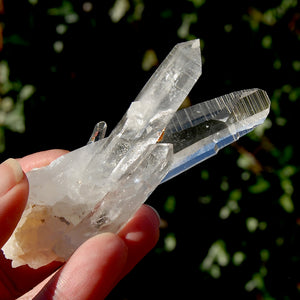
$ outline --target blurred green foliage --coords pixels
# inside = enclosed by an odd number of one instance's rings
[[[31,85],[24,85],[20,82],[11,82],[9,78],[9,67],[6,61],[1,61],[0,64],[0,153],[4,151],[5,147],[5,129],[20,133],[22,133],[25,131],[24,108],[24,101],[30,98],[34,92],[35,88]]]
[[[298,299],[300,295],[300,246],[299,170],[298,113],[300,98],[300,13],[298,0],[236,1],[181,0],[177,1],[135,0],[114,0],[101,2],[78,0],[27,0],[21,1],[11,0],[5,2],[5,11],[0,20],[3,31],[3,49],[0,53],[0,142],[1,160],[11,156],[20,156],[32,152],[55,147],[73,149],[84,144],[94,124],[103,118],[111,129],[121,117],[130,103],[160,62],[177,42],[200,37],[203,61],[203,74],[190,96],[190,102],[195,103],[239,89],[257,87],[267,90],[272,102],[270,115],[264,124],[233,145],[223,150],[215,157],[159,187],[148,200],[162,216],[161,237],[156,248],[117,287],[109,299],[170,299],[184,293],[184,299],[217,299],[227,297],[231,299]],[[4,135],[6,140],[6,149],[4,152]]]

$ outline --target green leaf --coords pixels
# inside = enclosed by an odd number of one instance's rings
[[[5,120],[5,126],[12,131],[22,133],[25,131],[25,122],[24,113],[22,105],[17,105],[15,109],[7,114]]]
[[[215,278],[219,278],[221,276],[221,272],[220,267],[224,267],[228,265],[230,260],[230,257],[226,249],[226,245],[224,241],[222,240],[218,240],[213,243],[208,251],[207,255],[201,264],[200,267],[201,270],[210,273],[211,276]]]
[[[234,189],[236,190],[232,190],[229,195],[229,200],[239,201],[242,197],[242,191],[239,189]]]
[[[237,251],[239,252],[236,252],[233,254],[232,261],[235,266],[238,266],[242,264],[246,257],[245,253],[241,251]]]
[[[262,40],[262,47],[268,49],[270,49],[272,46],[272,37],[270,35],[266,35]]]
[[[187,0],[193,3],[196,8],[200,7],[205,4],[206,0]]]
[[[292,213],[294,210],[294,206],[291,196],[287,194],[283,194],[279,199],[279,202],[283,209],[288,213]]]
[[[262,177],[258,177],[256,183],[248,188],[249,192],[253,194],[258,194],[263,192],[269,189],[270,187],[270,183]]]
[[[113,6],[109,11],[110,19],[111,17],[112,22],[117,23],[125,16],[127,12],[130,8],[130,2],[127,0],[116,0]]]
[[[262,290],[264,287],[264,281],[263,276],[259,273],[255,273],[250,281],[246,283],[245,288],[246,291],[250,292],[254,290],[256,288],[260,290]]]
[[[269,250],[265,249],[262,249],[260,252],[261,260],[264,262],[268,261],[270,257],[270,253]]]
[[[298,170],[296,166],[291,165],[287,165],[284,167],[280,170],[279,170],[278,174],[280,179],[283,180],[290,177],[295,174]]]
[[[35,87],[32,85],[26,84],[28,85],[24,85],[20,91],[19,95],[19,99],[22,101],[24,101],[28,99],[33,95],[35,91]]]
[[[175,211],[176,205],[176,200],[174,196],[169,196],[166,201],[164,205],[164,210],[169,213],[173,213]]]
[[[52,8],[48,9],[48,13],[49,15],[58,16],[65,16],[74,12],[73,7],[73,6],[70,1],[65,1],[67,0],[63,1],[61,6],[59,7]]]
[[[173,251],[176,247],[177,242],[176,239],[175,235],[174,233],[170,233],[165,237],[164,242],[164,247],[165,251],[169,252]]]
[[[255,232],[259,225],[259,223],[257,219],[253,217],[250,217],[246,219],[246,226],[249,232]]]

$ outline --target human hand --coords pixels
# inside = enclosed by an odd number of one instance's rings
[[[0,257],[0,291],[1,299],[36,299],[104,299],[112,289],[155,245],[159,236],[159,218],[153,209],[144,204],[133,217],[118,234],[106,233],[98,235],[90,239],[80,246],[65,264],[55,262],[36,270],[23,266],[16,268],[11,268],[11,261],[7,260],[1,250]],[[3,246],[12,233],[18,222],[25,207],[28,195],[29,186],[25,173],[31,169],[48,165],[53,160],[67,152],[63,150],[50,150],[33,154],[17,160],[8,160],[0,165],[0,247]]]

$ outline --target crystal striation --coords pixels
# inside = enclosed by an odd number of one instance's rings
[[[270,108],[270,101],[266,92],[259,89],[250,89],[235,92],[201,103],[195,105],[179,111],[173,117],[167,127],[161,142],[173,144],[174,152],[173,163],[169,172],[163,180],[163,182],[172,178],[214,155],[222,148],[235,141],[252,130],[259,125],[263,123],[269,112]]]
[[[106,126],[105,122],[100,122],[96,125],[87,145],[71,152],[59,158],[46,167],[33,170],[27,173],[30,189],[28,202],[20,221],[11,237],[3,248],[6,258],[12,259],[13,268],[27,263],[31,268],[38,268],[54,261],[66,261],[78,247],[89,238],[102,232],[118,232],[160,183],[173,177],[216,153],[219,149],[232,142],[258,125],[266,118],[270,106],[270,102],[266,93],[258,89],[240,91],[205,102],[183,110],[177,111],[180,106],[201,74],[201,57],[199,39],[188,42],[177,44],[148,81],[119,123],[109,136],[105,138]]]

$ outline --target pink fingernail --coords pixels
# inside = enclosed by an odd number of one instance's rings
[[[155,213],[157,218],[157,223],[159,227],[161,220],[161,219],[159,214],[157,210],[151,206],[147,204],[144,204],[147,206],[151,208],[154,213]]]
[[[2,163],[8,166],[9,166],[13,173],[15,178],[16,184],[20,182],[23,178],[24,174],[22,169],[20,165],[17,160],[10,158],[4,162]]]
[[[0,165],[0,196],[1,196],[5,194],[12,188],[22,180],[24,175],[23,171],[20,165],[16,160],[12,159],[9,159],[5,161]]]

